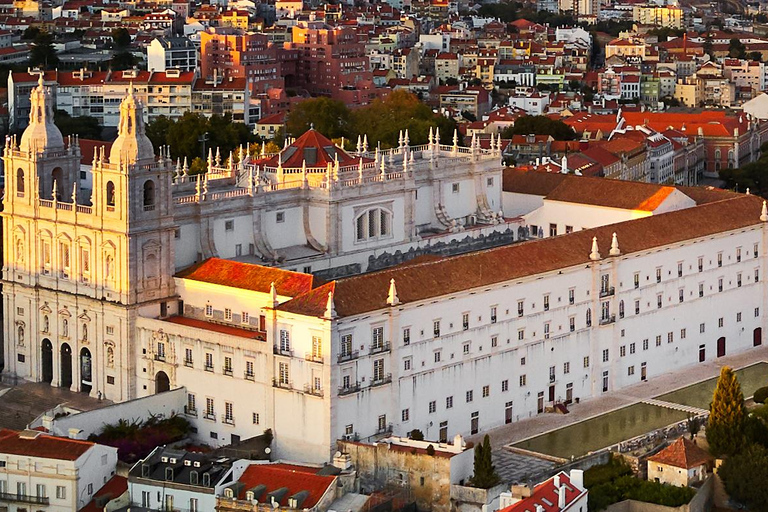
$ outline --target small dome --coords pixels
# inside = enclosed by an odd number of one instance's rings
[[[143,105],[134,97],[132,85],[127,96],[122,102],[120,108],[120,119],[118,129],[118,137],[114,142],[110,151],[109,161],[113,164],[119,163],[132,164],[152,161],[155,157],[152,143],[145,133],[143,117]]]
[[[45,87],[41,72],[37,87],[32,90],[30,97],[31,106],[30,111],[29,125],[23,132],[20,143],[20,151],[33,151],[58,150],[64,149],[64,141],[61,132],[53,121],[53,101],[49,88]]]

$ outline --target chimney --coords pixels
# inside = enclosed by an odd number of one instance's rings
[[[510,490],[513,499],[521,500],[522,499],[529,498],[532,494],[532,488],[528,485],[512,485]]]
[[[561,485],[560,480],[560,475],[559,473],[553,477],[554,483],[555,488],[559,489]]]
[[[584,490],[583,470],[575,469],[570,471],[570,479],[572,486],[579,490]]]
[[[559,485],[558,498],[558,506],[560,510],[564,509],[566,505],[566,487],[565,485],[561,485],[560,487]]]
[[[544,509],[542,505],[540,504],[536,504],[535,507],[535,512],[544,512]]]

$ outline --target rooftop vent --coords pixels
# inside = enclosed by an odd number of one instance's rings
[[[36,439],[42,432],[37,430],[26,429],[19,434],[19,438],[21,439],[30,440]]]

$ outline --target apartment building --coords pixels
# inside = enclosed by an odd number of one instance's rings
[[[165,72],[171,69],[176,69],[183,72],[192,72],[196,71],[198,62],[197,54],[198,50],[188,37],[160,37],[152,40],[147,49],[147,67],[149,71]]]

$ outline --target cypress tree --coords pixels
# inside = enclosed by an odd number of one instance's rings
[[[492,463],[491,448],[490,437],[486,435],[483,442],[476,444],[474,456],[474,475],[472,478],[472,485],[476,487],[487,489],[496,485],[501,481]]]
[[[724,366],[721,371],[710,407],[710,414],[707,426],[706,436],[712,454],[716,456],[731,455],[739,452],[744,442],[744,425],[746,417],[743,394],[738,379],[730,367]]]

